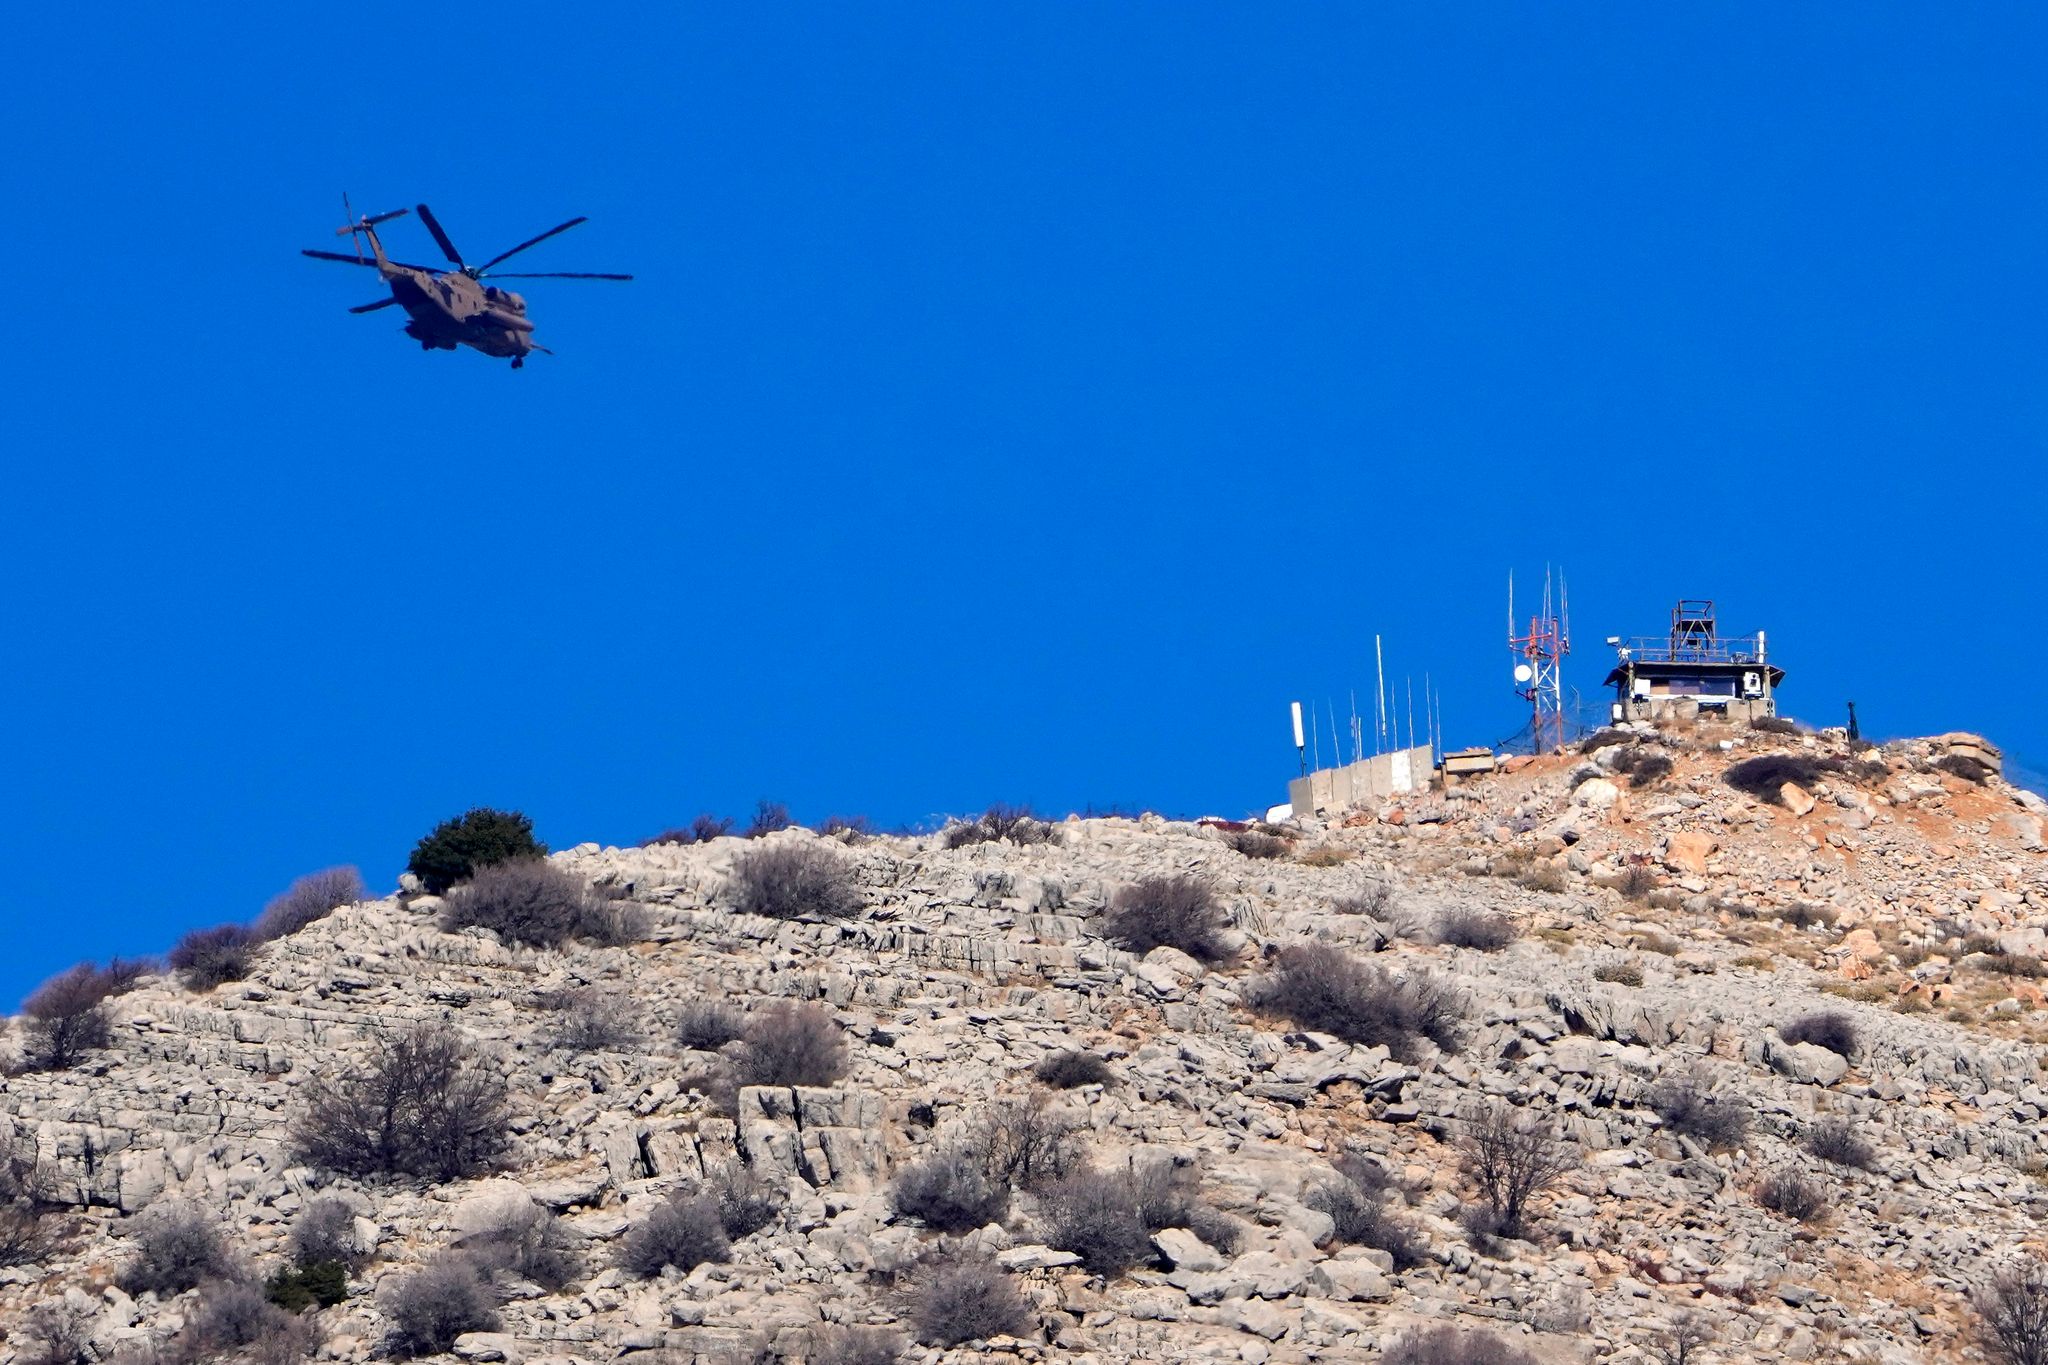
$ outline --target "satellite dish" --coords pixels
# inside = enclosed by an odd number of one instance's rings
[[[1532,679],[1533,671],[1528,664],[1519,664],[1514,669],[1513,676],[1517,682],[1526,683]]]

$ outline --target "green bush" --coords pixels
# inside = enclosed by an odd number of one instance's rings
[[[407,867],[429,892],[438,895],[473,875],[478,869],[516,859],[537,859],[547,856],[547,847],[534,838],[531,819],[520,812],[478,807],[440,824],[416,845]]]
[[[346,1268],[337,1261],[322,1261],[303,1266],[280,1269],[265,1285],[269,1301],[292,1313],[298,1313],[315,1306],[326,1307],[340,1303],[348,1297]]]

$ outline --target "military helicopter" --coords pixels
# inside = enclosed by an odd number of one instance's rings
[[[426,204],[416,205],[417,214],[455,269],[448,271],[394,261],[385,255],[375,226],[406,213],[406,208],[356,218],[345,194],[344,207],[351,221],[335,233],[354,238],[355,255],[307,249],[305,256],[376,268],[392,296],[348,309],[358,315],[398,304],[410,317],[403,330],[429,351],[467,345],[491,357],[510,358],[514,369],[523,367],[525,355],[535,351],[553,354],[533,341],[533,330],[522,295],[482,282],[492,268],[512,256],[588,220],[581,215],[529,239],[477,266],[467,265]],[[495,276],[499,279],[561,278],[630,281],[632,275],[578,272],[547,272]],[[362,255],[362,239],[367,238],[372,256]]]

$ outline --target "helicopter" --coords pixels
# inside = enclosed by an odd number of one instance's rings
[[[376,232],[377,225],[408,213],[405,208],[356,218],[344,193],[348,225],[336,230],[336,236],[351,235],[356,247],[355,255],[308,249],[302,255],[375,268],[391,291],[390,297],[348,309],[359,315],[395,305],[403,307],[409,318],[403,330],[426,350],[452,350],[464,344],[493,357],[510,358],[514,370],[523,367],[525,356],[533,352],[554,354],[536,343],[523,296],[483,282],[492,268],[510,257],[588,220],[581,215],[523,242],[479,265],[467,265],[426,204],[417,204],[416,212],[455,269],[444,271],[389,259]],[[544,272],[495,276],[500,279],[564,278],[628,281],[634,277],[624,273]],[[362,255],[363,238],[368,240],[371,257]]]

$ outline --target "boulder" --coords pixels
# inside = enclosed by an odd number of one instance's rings
[[[1707,859],[1719,849],[1719,842],[1706,832],[1688,831],[1671,835],[1667,841],[1664,862],[1667,868],[1677,872],[1700,876],[1707,872]]]

